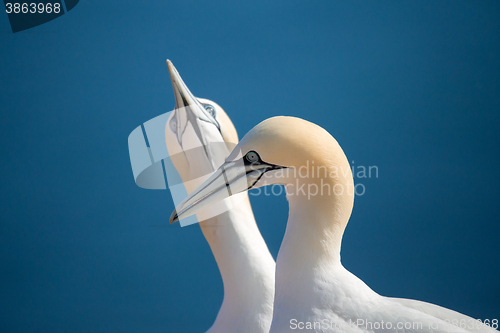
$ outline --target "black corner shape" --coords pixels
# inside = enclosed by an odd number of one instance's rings
[[[5,10],[8,16],[13,33],[32,28],[57,18],[65,14],[64,5],[65,3],[67,12],[72,9],[78,4],[79,0],[4,0]]]
[[[68,12],[72,9],[78,4],[79,0],[63,0],[65,3],[66,7],[66,11]]]

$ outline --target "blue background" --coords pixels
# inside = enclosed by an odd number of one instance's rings
[[[354,210],[343,240],[342,259],[345,266],[381,295],[419,299],[447,307],[480,319],[500,318],[499,134],[500,122],[500,3],[496,1],[361,1],[347,2],[267,1],[232,3],[213,1],[81,1],[71,12],[46,24],[13,35],[6,14],[0,14],[0,162],[0,332],[202,332],[211,326],[223,297],[222,283],[214,260],[198,226],[183,228],[168,225],[168,218],[174,207],[168,191],[142,190],[134,184],[128,153],[127,136],[137,125],[173,108],[174,100],[165,60],[171,59],[194,95],[214,100],[226,109],[241,136],[259,122],[274,115],[293,115],[320,124],[336,137],[354,166],[378,165],[379,178],[355,179],[366,186],[366,194],[356,198]],[[257,220],[274,258],[282,241],[288,209],[285,197],[260,196],[251,198]]]

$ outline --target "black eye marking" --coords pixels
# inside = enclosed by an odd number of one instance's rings
[[[254,151],[249,151],[245,156],[245,160],[250,163],[255,163],[260,161],[260,156]]]
[[[287,167],[277,165],[263,161],[260,156],[256,151],[248,151],[242,159],[244,164],[246,168],[246,173],[247,175],[253,172],[258,172],[260,173],[257,178],[253,182],[253,183],[249,185],[247,189],[249,190],[253,188],[263,176],[266,172],[279,169],[287,169]]]

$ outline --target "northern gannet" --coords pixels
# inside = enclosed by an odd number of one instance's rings
[[[174,222],[180,217],[187,216],[220,199],[248,189],[273,184],[285,185],[289,207],[289,216],[285,233],[276,262],[276,289],[271,332],[474,332],[497,332],[491,328],[480,324],[472,318],[439,306],[419,301],[384,297],[376,293],[362,281],[343,267],[340,258],[341,240],[352,211],[354,199],[354,183],[349,163],[339,144],[326,130],[310,122],[295,117],[275,117],[263,121],[246,134],[216,173],[182,202],[171,215],[170,222]]]
[[[247,193],[238,198],[238,204],[222,214],[208,219],[198,213],[199,224],[216,260],[223,281],[224,291],[223,302],[214,323],[207,332],[268,332],[271,324],[274,295],[274,285],[275,263],[256,224]],[[238,142],[237,132],[229,117],[217,103],[209,100],[194,97],[171,62],[166,60],[175,96],[175,109],[170,116],[165,127],[165,139],[173,164],[181,177],[188,193],[192,192],[208,176],[222,164],[229,153]]]

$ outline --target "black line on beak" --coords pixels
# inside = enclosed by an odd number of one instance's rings
[[[224,178],[226,187],[230,197],[231,195],[232,197],[232,191],[231,193],[230,185],[228,179],[226,175],[226,173],[225,168],[222,173]]]

